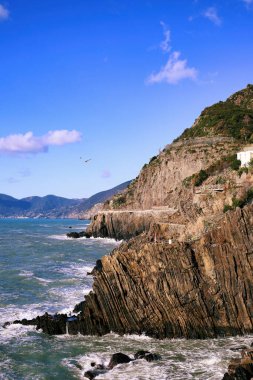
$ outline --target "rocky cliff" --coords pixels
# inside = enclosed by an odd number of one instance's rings
[[[181,241],[192,239],[198,237],[210,227],[214,225],[223,215],[224,205],[231,205],[233,199],[241,199],[253,183],[252,174],[239,171],[239,165],[235,169],[233,165],[236,161],[235,154],[240,148],[240,142],[232,138],[222,137],[214,137],[210,138],[202,137],[177,142],[167,146],[159,155],[143,168],[139,176],[129,185],[127,190],[108,201],[93,219],[88,231],[95,236],[121,238],[128,239],[144,231],[148,232],[155,224],[158,231],[162,229],[164,238],[175,238]],[[201,173],[205,174],[201,180]]]
[[[242,208],[227,212],[218,224],[199,239],[191,242],[175,242],[171,244],[163,240],[154,242],[149,235],[144,234],[123,243],[109,255],[98,261],[92,273],[94,277],[93,289],[75,309],[79,317],[58,316],[56,319],[49,316],[39,317],[31,321],[21,321],[25,324],[34,324],[45,332],[52,334],[65,334],[67,322],[69,334],[100,335],[113,331],[121,334],[128,333],[146,334],[157,338],[174,337],[202,338],[249,333],[253,333],[253,279],[252,275],[253,261],[253,205],[248,205]]]
[[[77,309],[82,311],[86,333],[103,333],[111,331],[122,333],[144,333],[161,338],[168,337],[179,337],[198,338],[211,337],[219,335],[241,334],[253,331],[253,279],[252,275],[253,261],[253,206],[249,205],[242,209],[238,208],[227,213],[217,227],[206,234],[196,241],[191,243],[175,243],[170,245],[163,241],[156,243],[149,241],[148,237],[143,235],[123,244],[110,255],[102,258],[93,271],[94,279],[93,291]]]
[[[112,330],[121,333],[144,333],[161,338],[168,337],[205,337],[252,332],[253,314],[252,294],[253,288],[252,266],[253,242],[253,219],[252,215],[253,183],[252,168],[241,169],[235,153],[248,143],[253,132],[253,124],[251,118],[253,99],[253,86],[249,87],[233,95],[227,100],[205,110],[194,124],[190,132],[186,130],[179,139],[166,147],[158,156],[152,158],[126,190],[105,204],[103,210],[96,215],[88,231],[95,235],[129,239],[134,236],[139,235],[124,243],[110,255],[103,258],[93,271],[94,279],[93,290],[77,308],[81,312],[83,333],[105,333]],[[231,119],[239,121],[230,127]],[[207,115],[213,116],[209,124]]]
[[[112,200],[105,203],[103,209],[98,212],[89,228],[89,232],[95,236],[108,236],[116,238],[128,238],[144,231],[148,232],[156,224],[158,230],[163,230],[163,236],[169,238],[177,238],[180,242],[198,237],[222,218],[225,205],[231,206],[234,199],[242,199],[247,191],[251,188],[253,180],[251,173],[247,173],[240,170],[236,157],[237,152],[251,141],[253,133],[253,85],[248,85],[245,89],[231,96],[224,102],[220,102],[204,110],[191,128],[185,130],[181,136],[171,144],[166,146],[162,152],[150,160],[149,164],[145,164],[137,178],[128,186],[127,190],[116,196]],[[147,218],[140,218],[140,212],[146,212]]]

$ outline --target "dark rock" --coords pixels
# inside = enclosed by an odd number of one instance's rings
[[[4,322],[3,328],[4,328],[8,327],[11,323],[10,322],[6,322],[5,324]]]
[[[235,375],[234,379],[239,380],[251,380],[252,376],[246,369],[240,366],[241,367],[236,368]]]
[[[88,372],[87,370],[84,374],[84,378],[85,377],[91,380],[95,378],[97,375],[96,373],[95,375],[95,371],[88,370]]]
[[[91,370],[89,370],[84,373],[84,377],[87,377],[89,379],[93,379],[97,376],[98,376],[107,372],[107,369],[101,364],[97,364],[94,362],[92,362],[90,366],[94,368]]]
[[[30,320],[24,319],[20,320],[16,320],[12,323],[14,324],[31,325],[36,326],[36,330],[42,329],[43,332],[48,334],[51,335],[61,335],[66,333],[66,327],[67,315],[65,314],[60,314],[54,315],[54,316],[47,313],[43,314],[45,315],[39,316]]]
[[[122,353],[116,353],[114,354],[113,354],[109,363],[108,368],[109,369],[113,369],[116,365],[126,363],[128,363],[132,361],[132,359],[128,356]]]
[[[148,351],[141,350],[137,352],[136,352],[134,356],[134,359],[144,359],[149,362],[162,359],[161,358],[161,356],[155,353],[152,353]]]
[[[240,346],[228,348],[232,351],[238,351],[248,349],[249,347],[245,345]]]
[[[234,380],[234,377],[231,376],[227,373],[225,373],[222,379],[223,380]]]
[[[91,237],[91,234],[85,231],[78,232],[75,231],[67,233],[67,237],[71,238],[75,238],[76,239],[84,237],[89,238]]]

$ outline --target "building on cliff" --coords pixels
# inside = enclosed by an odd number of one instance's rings
[[[237,153],[237,159],[241,161],[241,165],[242,167],[246,167],[249,166],[250,161],[253,159],[253,145],[249,146],[247,146],[243,148],[243,150]]]

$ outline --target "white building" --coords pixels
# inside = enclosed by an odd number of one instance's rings
[[[252,158],[253,160],[253,146],[244,147],[242,151],[237,153],[237,159],[241,161],[241,165],[242,167],[246,167],[248,166]]]

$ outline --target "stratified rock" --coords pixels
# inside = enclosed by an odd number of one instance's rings
[[[109,369],[113,369],[116,365],[126,363],[128,363],[133,360],[128,356],[122,353],[117,353],[113,354],[109,363],[108,368]]]
[[[253,308],[252,299],[253,279],[252,275],[253,257],[253,206],[249,205],[242,209],[237,208],[235,211],[226,213],[216,228],[212,230],[199,239],[191,243],[174,243],[170,246],[165,240],[158,243],[148,241],[144,235],[124,243],[110,255],[103,257],[93,271],[94,279],[93,290],[77,308],[81,313],[84,323],[82,329],[83,333],[88,334],[106,333],[113,331],[123,334],[128,333],[146,334],[157,338],[174,337],[201,338],[249,333],[253,331]]]
[[[66,334],[66,323],[68,322],[68,334],[103,335],[112,331],[122,334],[145,334],[158,338],[173,337],[202,338],[251,333],[253,329],[253,306],[252,299],[253,279],[252,275],[253,259],[253,205],[249,205],[241,209],[237,208],[234,212],[227,212],[216,228],[205,234],[202,238],[191,243],[175,243],[171,245],[164,241],[157,243],[148,241],[144,235],[130,240],[128,243],[123,243],[109,255],[99,260],[92,272],[94,277],[93,291],[89,293],[76,309],[81,314],[72,321],[66,321],[68,316],[43,316],[36,320],[37,327],[50,334]]]

